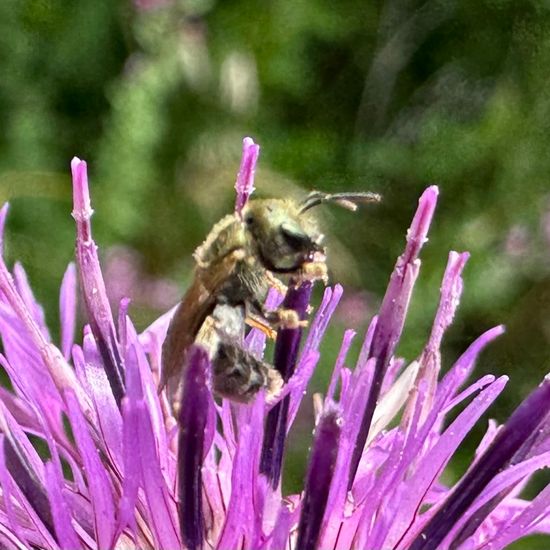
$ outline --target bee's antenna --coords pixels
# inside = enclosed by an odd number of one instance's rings
[[[357,205],[361,203],[380,202],[382,197],[378,194],[371,192],[360,192],[340,193],[330,194],[317,191],[313,191],[302,201],[301,205],[300,214],[318,205],[331,202],[355,212]]]

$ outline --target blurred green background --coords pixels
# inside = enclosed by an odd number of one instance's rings
[[[436,1],[281,0],[268,1],[164,0],[5,0],[0,3],[0,199],[11,201],[6,247],[9,261],[22,260],[52,327],[57,324],[57,294],[63,272],[74,251],[69,162],[74,154],[88,161],[95,215],[94,229],[114,302],[125,293],[133,298],[132,315],[141,329],[176,301],[192,275],[191,254],[215,221],[232,208],[234,183],[244,135],[251,135],[262,147],[256,181],[259,196],[300,195],[300,190],[372,190],[384,194],[384,203],[353,213],[324,209],[323,220],[329,237],[331,278],[346,285],[347,304],[324,344],[324,359],[313,386],[322,390],[343,329],[343,318],[361,332],[377,308],[421,191],[436,182],[442,193],[399,353],[410,359],[419,354],[430,329],[448,250],[468,250],[473,254],[465,273],[465,291],[459,313],[445,340],[444,362],[447,367],[480,332],[504,322],[508,333],[483,354],[477,373],[510,374],[509,387],[490,414],[501,420],[548,371],[550,280],[550,85],[550,1],[495,0]],[[309,437],[290,456],[295,463],[287,479],[300,478]],[[310,416],[302,428],[311,433]],[[475,445],[484,425],[469,444]]]

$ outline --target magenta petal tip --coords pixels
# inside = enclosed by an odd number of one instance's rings
[[[2,251],[2,246],[4,238],[4,233],[5,225],[9,208],[9,204],[7,201],[2,207],[0,210],[0,254]]]
[[[239,215],[254,190],[254,179],[255,171],[260,149],[259,145],[255,144],[252,138],[246,136],[243,141],[243,146],[241,162],[236,182],[235,187],[237,193],[235,206],[235,210]]]
[[[93,213],[91,206],[89,191],[87,171],[87,165],[86,161],[81,160],[77,157],[74,157],[71,162],[71,170],[73,182],[73,199],[74,205],[72,215],[77,222],[89,219]]]

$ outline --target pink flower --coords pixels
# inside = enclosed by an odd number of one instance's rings
[[[342,287],[327,288],[303,342],[300,330],[285,329],[279,333],[273,362],[287,383],[277,403],[266,404],[263,392],[250,404],[242,405],[212,398],[208,357],[200,347],[190,349],[179,418],[172,417],[165,395],[157,393],[161,348],[172,312],[167,313],[138,335],[128,315],[128,301],[122,299],[117,318],[112,315],[91,230],[91,210],[85,162],[72,160],[77,241],[76,256],[89,323],[75,345],[76,270],[70,265],[61,285],[61,347],[52,342],[21,265],[14,266],[13,277],[0,259],[0,333],[4,350],[0,361],[11,381],[12,389],[0,388],[0,546],[12,549],[34,548],[63,549],[175,548],[262,549],[367,548],[372,549],[501,548],[530,533],[550,533],[550,486],[529,502],[518,496],[532,473],[550,465],[550,379],[545,379],[500,428],[491,422],[468,471],[453,488],[441,482],[441,473],[470,430],[503,390],[508,377],[485,376],[465,386],[480,351],[504,330],[495,326],[475,340],[448,372],[441,376],[440,343],[456,312],[462,290],[462,272],[469,254],[451,252],[441,287],[441,297],[431,333],[420,357],[408,364],[394,357],[420,266],[419,256],[435,209],[438,192],[434,186],[424,191],[410,229],[404,253],[398,259],[378,316],[372,320],[354,369],[347,354],[356,333],[347,329],[324,401],[317,400],[318,415],[303,493],[282,496],[280,480],[287,433],[294,420],[319,357],[319,346],[343,293]],[[237,212],[242,208],[251,192],[258,147],[246,142],[237,188]],[[284,303],[305,316],[311,293],[310,284],[290,288]],[[258,353],[263,353],[264,335],[252,330],[245,344]],[[460,403],[464,408],[449,424],[445,417]],[[7,211],[5,206],[0,215],[2,229]]]

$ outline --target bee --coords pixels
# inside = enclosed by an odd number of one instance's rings
[[[313,191],[300,202],[288,199],[261,199],[249,201],[241,212],[225,216],[212,229],[204,242],[194,253],[195,267],[194,278],[173,316],[162,349],[162,365],[160,389],[166,388],[172,405],[178,402],[186,353],[192,344],[197,343],[206,348],[212,365],[212,386],[217,395],[239,402],[248,403],[261,388],[266,388],[268,395],[276,395],[281,389],[283,382],[277,370],[242,347],[246,324],[258,327],[273,338],[276,328],[294,328],[301,323],[295,311],[287,310],[265,311],[264,303],[270,287],[285,288],[276,275],[288,275],[298,280],[326,278],[324,237],[309,210],[323,203],[335,203],[352,210],[356,210],[358,202],[379,202],[380,196],[371,192],[329,194]]]

